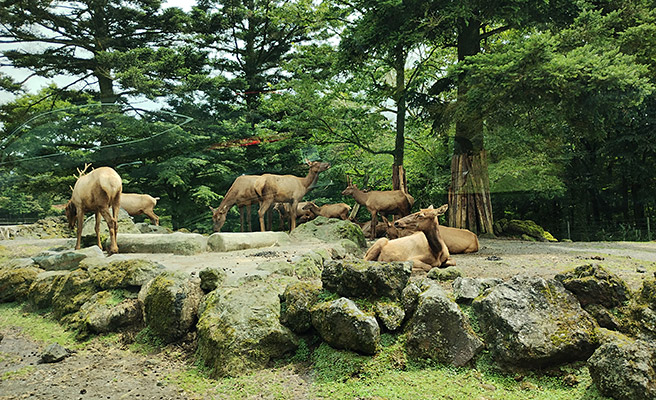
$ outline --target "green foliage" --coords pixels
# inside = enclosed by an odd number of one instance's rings
[[[4,303],[0,305],[0,327],[6,329],[12,327],[18,327],[29,336],[35,340],[46,343],[56,342],[63,346],[74,349],[82,347],[82,344],[76,341],[74,332],[68,331],[55,320],[39,314],[23,312],[23,305],[16,303]]]

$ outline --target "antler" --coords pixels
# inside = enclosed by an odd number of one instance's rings
[[[83,170],[80,170],[78,167],[77,169],[79,176],[78,174],[78,178],[84,175],[89,167],[91,166],[91,163],[85,163],[85,166]]]

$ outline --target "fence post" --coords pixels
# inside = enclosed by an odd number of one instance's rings
[[[570,223],[568,219],[567,224],[567,229],[568,239],[571,240],[571,238]]]
[[[651,241],[650,223],[650,219],[648,216],[647,219],[647,235],[648,241]]]

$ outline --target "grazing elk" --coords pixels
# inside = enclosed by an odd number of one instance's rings
[[[328,218],[338,218],[344,220],[348,219],[351,208],[352,207],[345,203],[327,204],[319,207],[315,204],[311,202],[307,202],[309,203],[303,207],[303,210],[309,211],[313,217],[311,219],[317,216],[322,216]]]
[[[228,212],[231,207],[236,204],[238,206],[240,213],[241,231],[244,232],[244,207],[246,210],[246,217],[248,220],[248,225],[249,231],[252,231],[251,217],[251,205],[259,201],[257,193],[255,191],[255,182],[261,176],[253,175],[242,175],[237,177],[225,195],[219,206],[215,209],[210,206],[212,212],[213,228],[215,232],[219,232],[224,224]]]
[[[477,235],[469,230],[438,225],[438,229],[441,237],[445,243],[448,249],[450,254],[460,254],[477,252],[479,249],[479,243]],[[394,239],[411,235],[417,231],[410,229],[400,229],[396,227],[384,217],[382,217],[387,227],[387,237],[390,239]]]
[[[349,195],[353,197],[356,202],[366,207],[372,215],[370,231],[371,239],[375,239],[376,225],[378,224],[377,217],[377,213],[386,214],[400,214],[402,217],[408,215],[414,203],[414,198],[410,195],[401,190],[383,191],[375,191],[365,192],[357,188],[347,176],[347,188],[342,191],[342,195]]]
[[[120,203],[120,207],[124,209],[129,215],[134,216],[144,214],[149,217],[153,225],[159,225],[159,217],[154,213],[154,209],[160,197],[155,197],[145,194],[122,193]]]
[[[450,257],[449,250],[440,236],[438,228],[438,216],[446,211],[445,207],[435,209],[431,208],[425,209],[397,220],[394,224],[398,229],[413,229],[417,231],[411,235],[392,240],[382,238],[375,242],[365,255],[363,259],[373,261],[413,261],[413,271],[428,271],[434,267],[442,267],[456,264]]]
[[[77,220],[77,240],[75,249],[80,249],[81,243],[81,236],[85,213],[90,212],[95,213],[95,228],[98,247],[102,249],[99,229],[100,225],[100,215],[102,215],[108,225],[110,240],[109,254],[118,253],[117,237],[118,224],[117,220],[122,190],[122,179],[112,168],[102,167],[92,170],[89,174],[84,174],[90,165],[86,163],[84,171],[78,170],[79,176],[73,188],[72,195],[66,206],[65,211],[69,226],[72,230]],[[108,211],[112,207],[112,214]]]
[[[324,171],[330,168],[330,164],[316,161],[312,162],[305,160],[310,167],[307,177],[299,177],[292,175],[286,175],[264,174],[256,181],[255,190],[260,199],[260,206],[258,212],[261,230],[265,231],[264,215],[271,207],[274,202],[287,203],[291,205],[289,214],[290,218],[290,231],[295,229],[296,223],[297,206],[300,201],[317,179],[319,173]]]

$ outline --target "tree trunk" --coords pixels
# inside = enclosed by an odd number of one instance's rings
[[[117,99],[113,89],[113,80],[109,77],[107,72],[105,72],[103,68],[98,67],[94,73],[94,74],[98,80],[100,92],[100,101],[103,103],[114,104]]]
[[[402,190],[407,193],[407,183],[403,166],[404,159],[405,133],[406,98],[405,75],[405,65],[406,57],[405,52],[401,46],[397,46],[395,50],[395,70],[396,76],[395,99],[397,108],[396,119],[396,133],[394,153],[394,160],[392,176],[394,190]]]
[[[469,114],[466,120],[457,121],[454,142],[454,151],[451,167],[451,183],[449,191],[449,222],[452,227],[465,228],[478,233],[488,233],[493,234],[493,218],[489,187],[489,179],[487,165],[487,156],[484,148],[483,131],[483,122],[480,116]],[[459,24],[458,47],[458,60],[463,61],[465,57],[477,54],[480,50],[480,22],[476,20],[461,20]],[[458,102],[463,101],[468,89],[464,83],[460,82],[458,86]]]

